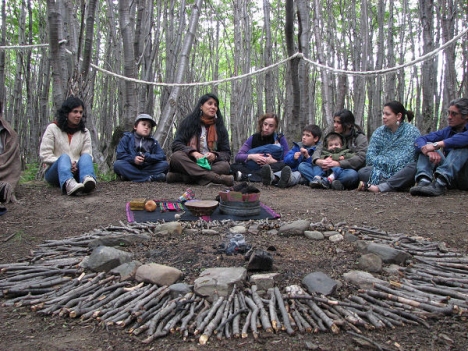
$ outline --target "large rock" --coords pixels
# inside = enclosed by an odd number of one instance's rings
[[[243,286],[245,280],[247,275],[247,270],[242,267],[218,267],[214,268],[209,268],[203,271],[194,283],[194,290],[197,294],[205,297],[212,302],[215,295],[227,297],[232,291],[233,286],[235,284],[239,287]]]
[[[337,287],[338,282],[322,272],[314,272],[309,274],[303,278],[302,283],[307,289],[311,293],[318,293],[326,295],[330,295],[334,293]]]
[[[88,247],[93,248],[100,246],[120,247],[125,246],[130,246],[136,243],[146,242],[150,240],[150,236],[143,234],[128,234],[124,235],[112,235],[108,236],[100,237],[89,242]]]
[[[373,253],[368,253],[370,254],[365,254],[360,257],[358,263],[359,270],[360,269],[369,272],[375,273],[380,272],[381,272],[382,268],[382,259],[377,255]]]
[[[382,280],[377,278],[376,278],[370,273],[362,271],[353,270],[353,271],[348,272],[343,274],[344,280],[357,286],[360,288],[365,289],[370,289],[373,287],[374,283],[384,284],[386,282]]]
[[[86,269],[90,269],[96,272],[102,271],[107,272],[116,267],[124,263],[132,261],[133,255],[130,253],[110,247],[104,246],[97,246],[93,251],[87,260],[83,261],[83,267]]]
[[[280,228],[277,234],[286,236],[289,235],[303,235],[305,231],[309,229],[310,223],[310,221],[306,220],[299,220],[291,223],[286,224],[280,227]]]
[[[367,253],[373,253],[381,257],[382,261],[385,263],[404,264],[406,261],[411,259],[412,257],[410,254],[404,251],[396,249],[386,245],[373,243],[370,243],[367,247]]]
[[[275,287],[275,279],[279,279],[280,275],[279,273],[268,273],[266,274],[253,274],[250,278],[250,282],[252,285],[256,285],[258,290],[261,291],[266,291],[271,288]]]
[[[182,224],[176,221],[172,221],[174,222],[170,222],[164,223],[159,225],[154,228],[154,233],[162,235],[162,234],[166,234],[166,233],[170,235],[174,234],[178,234],[178,235],[182,234],[183,229]]]
[[[138,267],[142,265],[142,263],[138,261],[130,261],[132,262],[122,264],[115,268],[110,271],[111,275],[112,274],[120,275],[120,280],[122,281],[133,280],[137,271]]]
[[[315,240],[322,240],[324,239],[324,235],[319,231],[310,231],[306,230],[305,232],[304,230],[304,234],[308,239]]]
[[[161,286],[166,285],[168,286],[175,283],[182,276],[182,272],[176,268],[155,263],[151,263],[140,266],[137,270],[135,275],[135,279],[140,282],[147,282]]]

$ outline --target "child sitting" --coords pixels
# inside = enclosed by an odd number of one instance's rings
[[[298,184],[307,184],[309,183],[302,175],[298,168],[301,163],[306,163],[311,164],[311,157],[322,135],[320,127],[314,124],[310,124],[305,126],[302,132],[302,138],[301,142],[293,142],[294,146],[285,157],[284,161],[286,165],[281,171],[277,187],[284,188],[291,187]]]
[[[117,159],[114,163],[114,172],[123,180],[128,180],[136,182],[154,181],[163,182],[166,180],[166,174],[169,166],[164,152],[157,141],[150,135],[156,123],[150,115],[146,114],[141,114],[137,116],[134,125],[134,130],[131,132],[125,132],[117,147]]]
[[[341,135],[335,132],[331,132],[325,137],[324,144],[324,148],[321,154],[321,158],[325,159],[330,158],[335,161],[338,161],[351,158],[355,155],[348,149],[343,149],[344,141]],[[322,171],[322,174],[316,175],[309,185],[312,188],[319,188],[328,189],[332,188],[336,190],[343,190],[344,188],[340,181],[335,179],[343,169],[340,167],[333,167],[326,171]]]

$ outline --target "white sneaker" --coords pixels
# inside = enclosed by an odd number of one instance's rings
[[[84,187],[85,186],[81,183],[78,183],[74,178],[70,178],[70,179],[66,181],[65,186],[66,191],[67,195],[75,195],[80,192],[83,191]]]
[[[96,182],[93,177],[89,176],[86,176],[83,181],[84,190],[82,190],[86,193],[88,193],[94,190],[96,186]]]

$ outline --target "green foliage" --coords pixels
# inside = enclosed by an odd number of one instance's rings
[[[40,164],[38,163],[33,163],[31,164],[27,164],[20,177],[20,184],[26,183],[32,181],[34,181],[39,170]]]

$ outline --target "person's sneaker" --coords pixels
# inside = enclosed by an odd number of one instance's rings
[[[410,191],[411,195],[426,196],[433,197],[442,195],[446,193],[446,186],[441,184],[436,180],[432,181],[429,185],[424,186],[424,185],[411,188]],[[417,188],[418,189],[413,189],[413,188]]]
[[[261,170],[262,180],[262,181],[264,185],[270,185],[272,184],[275,177],[270,165],[264,165]]]
[[[416,185],[410,188],[410,194],[413,196],[427,196],[424,188],[431,186],[432,184],[431,182],[425,179],[420,179],[422,180],[418,181]]]
[[[332,181],[331,186],[333,190],[340,190],[338,191],[344,190],[344,186],[343,185],[340,181],[335,179],[335,180]]]
[[[161,173],[156,175],[150,176],[150,181],[153,182],[165,182],[166,180],[166,175],[163,173]]]
[[[280,178],[277,185],[278,185],[279,188],[287,188],[288,184],[290,183],[292,171],[290,167],[289,166],[285,166],[282,170],[281,173]]]
[[[327,178],[323,178],[319,176],[315,176],[313,180],[310,182],[309,186],[314,189],[330,189],[330,184]]]
[[[78,183],[74,178],[70,178],[70,179],[66,181],[65,185],[65,189],[68,196],[69,194],[69,196],[78,194],[78,193],[83,191],[84,187],[85,186],[81,183]]]
[[[86,176],[83,181],[83,185],[84,189],[83,188],[84,193],[88,193],[92,192],[95,188],[96,186],[96,182],[94,178],[90,176]]]

